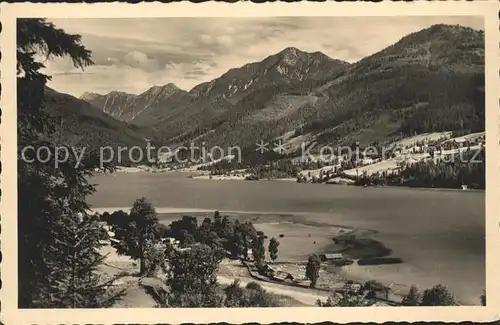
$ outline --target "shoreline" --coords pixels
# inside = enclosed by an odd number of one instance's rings
[[[228,176],[224,175],[213,175],[211,180],[208,173],[203,171],[183,170],[148,170],[138,167],[118,167],[119,169],[113,173],[119,173],[132,174],[139,173],[158,174],[177,173],[192,174],[185,177],[189,179],[207,181],[207,180],[214,181],[239,181],[258,182],[275,181],[296,183],[303,184],[329,185],[342,186],[356,186],[352,184],[338,183],[304,183],[296,182],[296,178],[281,178],[271,179],[249,180],[244,179],[248,175],[242,176],[236,176],[232,175]],[[485,189],[475,189],[469,188],[466,190],[459,188],[448,188],[426,187],[398,186],[400,185],[382,185],[378,186],[357,186],[361,188],[397,188],[406,189],[423,190],[446,191],[473,192],[485,192]],[[191,175],[196,172],[199,175]],[[238,211],[227,211],[230,212],[240,212]]]
[[[284,233],[284,238],[278,238],[282,244],[282,254],[283,261],[299,261],[308,260],[306,255],[332,253],[338,249],[333,249],[332,237],[334,228],[342,228],[352,231],[358,230],[362,233],[370,229],[345,226],[333,223],[323,224],[318,223],[313,220],[308,221],[306,216],[316,213],[307,213],[248,211],[218,210],[222,214],[228,214],[230,218],[238,217],[252,221],[258,230],[264,231],[268,236],[277,238],[279,234]],[[407,261],[402,255],[403,263],[399,264],[367,265],[353,265],[343,267],[327,275],[327,279],[337,274],[348,280],[353,280],[357,282],[363,282],[375,280],[387,285],[394,283],[403,286],[403,294],[412,284],[417,284],[421,292],[436,283],[436,274],[428,274],[421,269],[411,261]],[[185,214],[193,213],[199,219],[204,216],[212,216],[215,209],[168,207],[158,207],[156,210],[162,223],[168,224]],[[476,301],[476,292],[462,289],[454,292],[458,300],[467,305],[474,305]],[[90,209],[91,211],[101,213],[105,211],[112,212],[118,210],[129,211],[130,207],[102,207]],[[454,287],[454,281],[450,282],[444,285]],[[373,238],[380,242],[382,238]],[[310,245],[313,240],[315,245]],[[362,234],[360,238],[366,237]],[[391,257],[398,257],[397,254]]]

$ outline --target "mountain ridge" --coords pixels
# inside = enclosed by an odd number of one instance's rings
[[[90,93],[86,92],[81,95],[80,99],[87,101],[117,119],[127,122],[132,121],[147,109],[154,109],[159,110],[158,105],[173,99],[175,103],[175,98],[188,93],[172,83],[168,83],[162,86],[156,85],[149,88],[143,92],[137,95],[119,91],[111,91],[104,95],[96,93]]]
[[[105,94],[94,92],[85,92],[77,98],[84,100],[87,98],[92,98],[96,96],[120,95],[122,95],[139,96],[146,93],[148,92],[148,91],[160,89],[177,89],[175,90],[179,91],[183,90],[173,83],[169,82],[169,83],[162,85],[154,85],[148,88],[139,94],[134,94],[123,91],[116,90],[112,90]]]
[[[406,35],[393,44],[354,63],[350,63],[334,59],[320,52],[305,52],[291,46],[258,62],[252,62],[229,70],[217,78],[200,84],[172,99],[157,102],[154,110],[146,109],[132,120],[134,124],[151,127],[157,140],[163,143],[179,145],[192,139],[210,144],[252,146],[260,139],[267,140],[287,135],[288,138],[305,137],[308,142],[317,141],[323,144],[338,144],[353,141],[383,141],[397,134],[455,130],[484,130],[484,93],[477,90],[484,86],[484,33],[467,27],[440,24]]]
[[[96,151],[104,147],[110,146],[116,149],[118,147],[131,147],[135,146],[144,147],[147,141],[142,133],[137,131],[136,127],[115,119],[95,106],[85,101],[70,95],[58,92],[48,87],[45,88],[44,110],[53,118],[58,121],[55,133],[48,135],[56,141],[68,146],[79,147],[84,147]],[[128,157],[124,157],[126,161]]]

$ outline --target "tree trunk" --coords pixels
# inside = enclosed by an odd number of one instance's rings
[[[315,288],[316,287],[317,277],[316,275],[313,275],[311,281],[310,287],[313,288]]]
[[[144,260],[143,256],[140,260],[140,275],[144,275],[146,272],[145,258]]]
[[[146,267],[145,262],[146,262],[144,256],[144,237],[143,230],[141,230],[139,239],[140,241],[140,275],[144,275],[146,271]]]

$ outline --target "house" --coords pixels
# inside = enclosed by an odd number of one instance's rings
[[[362,287],[361,284],[355,283],[345,283],[342,289],[342,291],[353,292],[351,293],[356,293],[360,291]]]
[[[293,276],[289,273],[281,271],[278,271],[274,273],[273,277],[275,280],[282,281],[291,280],[289,281],[294,281],[294,280]]]
[[[253,256],[253,251],[250,247],[248,250],[247,248],[247,253],[246,255],[248,260],[252,261],[254,259]]]
[[[261,269],[261,274],[262,274],[268,277],[275,277],[276,273],[280,271],[277,271],[268,265],[266,264],[262,270]]]
[[[114,238],[110,238],[110,242],[116,243],[116,244],[120,243],[120,241]]]
[[[101,238],[99,241],[100,244],[104,246],[110,245],[112,243],[119,243],[120,241],[115,238],[115,233],[112,231],[110,226],[101,222],[102,230],[101,229],[102,232],[107,234],[107,238],[105,239]]]
[[[370,158],[365,158],[361,160],[361,164],[364,165],[369,165],[374,163],[374,159]]]
[[[342,253],[326,253],[328,254],[323,254],[319,255],[320,259],[323,261],[343,261],[344,259],[344,257]]]
[[[164,237],[166,238],[161,238],[161,242],[165,244],[167,243],[173,246],[178,246],[180,243],[180,241],[175,239],[176,238],[168,237]]]

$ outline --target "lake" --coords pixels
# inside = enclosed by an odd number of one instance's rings
[[[384,187],[372,188],[319,184],[305,184],[283,181],[200,180],[187,178],[187,173],[124,173],[96,175],[91,182],[97,184],[98,192],[88,200],[93,208],[108,207],[130,207],[136,198],[143,196],[150,200],[155,207],[201,209],[299,214],[319,223],[369,229],[378,231],[377,239],[393,250],[393,256],[401,257],[405,262],[399,266],[387,266],[367,270],[375,275],[388,272],[395,283],[418,284],[423,289],[437,283],[446,284],[464,304],[478,304],[480,295],[485,286],[485,193],[481,191],[465,191]]]

